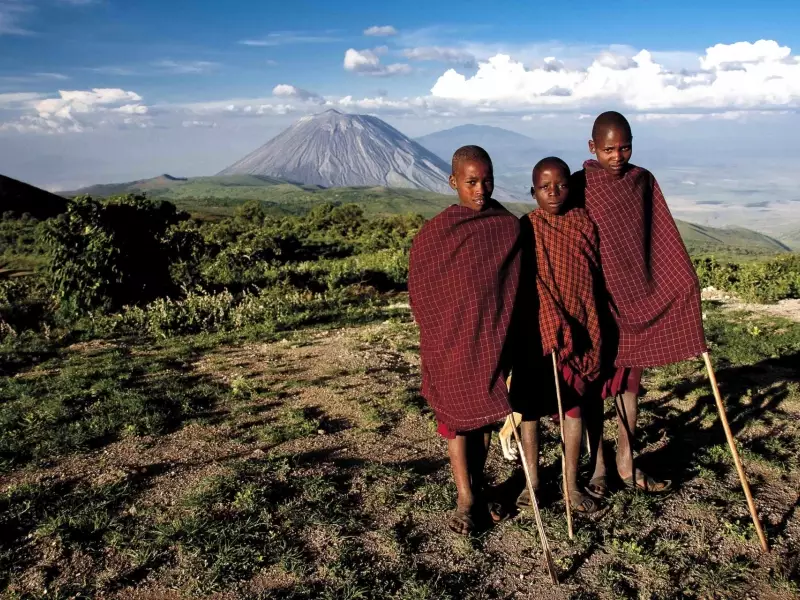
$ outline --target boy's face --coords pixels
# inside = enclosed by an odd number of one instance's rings
[[[591,153],[596,155],[597,160],[605,171],[619,178],[624,174],[632,154],[632,135],[624,128],[612,126],[600,131],[597,139],[589,140],[589,149]]]
[[[457,192],[460,204],[476,211],[482,210],[492,195],[494,187],[492,164],[485,161],[477,160],[465,160],[458,164],[457,172],[452,174],[449,179],[450,187]]]
[[[557,165],[546,165],[535,173],[534,185],[531,192],[535,200],[542,209],[548,213],[555,215],[560,214],[569,196],[569,173],[566,173],[563,168]]]

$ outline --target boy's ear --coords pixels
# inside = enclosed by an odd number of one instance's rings
[[[535,189],[532,185],[530,188],[530,193],[532,198],[535,200]]]
[[[596,154],[596,147],[593,139],[588,140],[588,147],[591,154]]]
[[[449,177],[449,184],[452,190],[457,190],[457,185],[456,181],[455,176],[451,174]]]

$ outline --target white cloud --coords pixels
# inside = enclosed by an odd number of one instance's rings
[[[357,50],[351,48],[346,51],[343,63],[345,70],[352,71],[361,74],[376,76],[390,76],[407,74],[411,72],[411,68],[408,64],[398,63],[386,65],[381,64],[379,54],[384,54],[387,50],[385,46],[373,49]]]
[[[386,26],[374,26],[370,27],[362,32],[367,36],[374,36],[378,37],[393,36],[398,34],[397,30],[392,26],[388,25]]]
[[[694,72],[673,72],[654,61],[653,57],[646,49],[629,58],[609,52],[603,52],[586,68],[547,68],[543,66],[529,68],[509,55],[499,54],[480,64],[476,74],[469,78],[451,68],[439,78],[431,90],[432,96],[471,105],[496,105],[504,107],[539,107],[577,109],[581,107],[614,106],[645,112],[692,110],[717,112],[800,106],[800,59],[792,57],[790,49],[763,40],[752,44],[745,42],[710,47],[704,56],[698,56],[698,70]],[[728,67],[732,64],[738,65],[734,71]]]
[[[467,68],[475,67],[477,63],[475,56],[464,50],[456,48],[435,46],[426,46],[424,47],[407,48],[403,51],[403,55],[410,60],[425,61],[435,61],[458,65]]]
[[[24,114],[17,120],[3,124],[1,129],[25,132],[46,132],[51,133],[80,132],[102,126],[141,127],[147,125],[149,109],[137,93],[115,88],[97,88],[90,90],[60,91],[58,98],[28,99],[28,108],[34,111],[36,115]]]
[[[302,100],[311,100],[319,102],[324,100],[317,94],[288,84],[279,84],[274,87],[272,91],[273,96],[288,98],[298,98]]]

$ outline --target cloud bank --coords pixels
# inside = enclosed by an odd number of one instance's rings
[[[774,41],[761,40],[754,43],[718,44],[699,57],[696,70],[671,71],[655,61],[651,53],[644,49],[631,57],[603,51],[586,69],[565,68],[555,57],[546,59],[543,66],[529,68],[505,54],[498,54],[479,64],[477,73],[468,77],[451,68],[439,78],[431,89],[431,96],[470,105],[575,109],[602,104],[617,106],[644,112],[683,109],[707,110],[738,109],[797,108],[800,103],[800,57],[793,56],[789,48],[780,46]]]

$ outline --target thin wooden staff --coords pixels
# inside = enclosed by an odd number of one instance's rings
[[[720,418],[747,502],[750,514],[764,552],[769,552],[769,548],[767,540],[758,516],[756,507],[750,489],[728,421],[710,358],[708,352],[704,352],[703,357],[711,384]]]
[[[531,499],[531,504],[533,509],[547,570],[554,585],[559,585],[555,564],[551,553],[541,517],[535,492],[532,483],[528,463],[517,431],[516,424],[514,424],[513,433],[522,462],[525,474],[527,486]]]
[[[564,427],[565,414],[563,408],[562,399],[560,389],[560,380],[557,362],[556,350],[553,350],[552,357],[559,416],[561,441],[561,463],[562,469],[563,491],[565,499],[567,522],[569,539],[573,540],[574,536],[570,494],[566,466],[566,443]]]
[[[516,442],[519,454],[521,458],[527,486],[531,498],[531,502],[542,548],[546,567],[552,583],[557,586],[559,585],[556,568],[545,532],[536,496],[532,482],[528,462],[517,429],[517,424],[512,411],[511,417],[513,434]],[[507,387],[510,391],[511,378],[510,374],[506,381]]]

